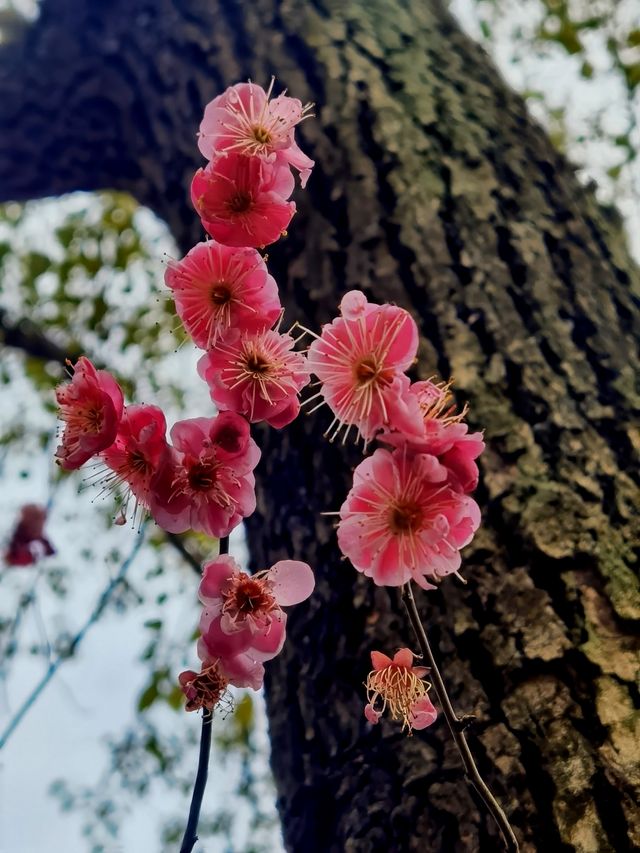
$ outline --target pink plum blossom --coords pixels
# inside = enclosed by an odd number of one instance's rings
[[[155,405],[139,404],[125,407],[115,442],[100,455],[111,472],[103,479],[108,487],[125,486],[122,516],[123,520],[132,495],[134,499],[134,519],[138,509],[149,510],[152,499],[151,481],[168,451],[166,439],[166,422],[163,412]]]
[[[274,330],[266,330],[253,333],[232,329],[198,362],[198,373],[208,383],[212,400],[222,410],[234,411],[244,415],[252,422],[265,421],[275,428],[280,428],[291,422],[298,414],[300,407],[298,392],[309,382],[309,371],[304,354],[293,351],[294,339],[288,334],[282,334]]]
[[[374,580],[377,585],[399,586],[413,579],[424,589],[434,588],[427,579],[435,581],[459,569],[461,562],[459,550],[470,542],[480,522],[479,508],[471,498],[452,489],[447,483],[447,469],[433,456],[425,454],[411,454],[402,449],[392,452],[381,448],[368,457],[355,469],[353,486],[340,510],[338,541],[340,549],[351,561],[355,568]]]
[[[26,504],[21,508],[18,522],[13,531],[4,558],[6,564],[12,566],[25,566],[34,564],[43,557],[53,555],[55,550],[46,536],[44,530],[47,514],[47,508],[36,504]]]
[[[295,202],[288,201],[294,187],[294,180],[288,166],[277,163],[269,163],[259,158],[235,154],[213,160],[204,168],[197,171],[192,181],[191,194],[193,203],[207,232],[219,242],[227,246],[246,247],[263,247],[276,241],[284,234],[296,210]]]
[[[410,734],[413,729],[423,729],[435,722],[437,713],[428,696],[429,684],[422,680],[429,670],[420,666],[413,666],[413,654],[407,647],[398,651],[392,659],[380,652],[374,651],[371,654],[373,669],[369,674],[366,683],[368,703],[363,711],[369,723],[376,724],[385,711],[389,710],[392,719],[402,721],[403,729],[407,728]]]
[[[414,426],[410,424],[398,429],[392,422],[379,437],[381,441],[396,447],[405,446],[413,452],[432,454],[449,470],[449,485],[459,491],[471,493],[477,485],[479,473],[475,460],[482,452],[485,446],[481,433],[469,433],[467,424],[462,422],[466,412],[466,407],[459,414],[455,408],[450,391],[451,382],[437,384],[427,380],[413,383],[410,388],[410,395],[418,403],[420,415]]]
[[[279,163],[288,164],[299,170],[301,185],[305,186],[314,164],[299,148],[294,139],[294,127],[310,115],[311,103],[303,106],[300,100],[289,97],[284,93],[272,100],[271,96],[274,83],[273,78],[267,92],[255,83],[239,83],[230,87],[206,106],[200,128],[198,144],[201,152],[209,161],[220,155],[235,153],[260,157],[271,161],[277,159]]]
[[[248,422],[234,413],[225,413],[213,418],[195,418],[177,422],[171,429],[172,449],[164,457],[153,480],[152,514],[159,526],[168,531],[178,533],[191,529],[216,537],[227,536],[236,525],[255,510],[255,481],[252,472],[260,458],[260,450],[250,436]]]
[[[176,308],[185,328],[199,348],[208,349],[232,326],[253,332],[271,327],[281,313],[277,284],[268,272],[264,260],[254,248],[224,246],[214,240],[196,244],[181,261],[170,261],[165,274],[165,283],[173,292]]]
[[[329,405],[334,414],[334,419],[326,433],[332,440],[346,426],[344,439],[353,425],[367,443],[378,431],[393,422],[398,429],[413,428],[419,415],[415,400],[408,394],[410,383],[404,373],[415,359],[418,343],[418,332],[416,324],[406,310],[395,306],[371,304],[360,291],[352,291],[343,298],[340,308],[342,316],[323,327],[321,335],[309,346],[308,359],[310,368],[323,385],[317,396]]]
[[[66,423],[61,442],[55,454],[61,467],[67,470],[77,469],[93,456],[108,447],[114,442],[123,410],[123,395],[119,385],[110,373],[96,369],[89,359],[83,356],[77,360],[70,383],[56,387],[56,396],[59,407],[59,417]]]
[[[209,656],[219,657],[225,666],[227,661],[244,655],[249,661],[260,662],[269,660],[279,653],[284,643],[287,617],[281,607],[299,603],[310,596],[314,587],[313,572],[306,563],[289,560],[279,561],[270,569],[251,576],[241,571],[235,560],[227,555],[222,555],[204,566],[199,595],[205,607],[200,621],[203,649]]]

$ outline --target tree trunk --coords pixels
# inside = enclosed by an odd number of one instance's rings
[[[0,193],[8,200],[103,186],[127,189],[166,220],[185,251],[202,234],[188,202],[188,181],[198,161],[194,136],[205,102],[230,83],[249,77],[264,84],[273,73],[295,96],[317,102],[317,118],[302,125],[302,145],[318,162],[286,240],[271,248],[270,266],[283,291],[288,316],[316,330],[333,316],[344,291],[361,287],[373,301],[393,300],[411,311],[423,332],[417,376],[454,376],[460,401],[470,401],[470,422],[487,437],[478,500],[484,512],[483,526],[463,556],[466,587],[449,578],[437,592],[419,595],[424,618],[457,709],[480,717],[470,740],[483,772],[511,818],[525,851],[625,851],[640,843],[640,820],[634,807],[640,785],[637,691],[639,596],[634,567],[638,548],[639,350],[638,281],[611,214],[605,215],[481,51],[464,36],[437,0],[300,0],[111,2],[46,0],[39,23],[0,56]],[[268,666],[267,691],[274,769],[287,848],[294,851],[487,851],[502,848],[495,827],[471,797],[444,722],[409,738],[388,722],[372,729],[362,715],[370,649],[417,648],[395,590],[378,589],[339,558],[333,528],[320,512],[339,509],[360,456],[355,448],[330,445],[321,437],[330,415],[322,410],[282,431],[257,430],[264,457],[258,471],[258,510],[246,525],[254,565],[261,568],[286,555],[305,559],[316,569],[317,589],[310,602],[291,613],[286,650]]]

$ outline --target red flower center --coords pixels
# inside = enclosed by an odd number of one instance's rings
[[[377,362],[374,356],[370,355],[358,361],[354,367],[354,376],[359,385],[363,386],[370,384],[388,385],[392,380],[394,371],[390,368],[386,368]]]
[[[247,371],[255,375],[260,376],[267,374],[271,366],[269,361],[259,353],[255,352],[248,356],[246,363],[246,367]]]
[[[230,214],[235,215],[246,213],[253,206],[253,199],[251,195],[248,191],[237,191],[227,202],[227,208]]]
[[[190,487],[195,491],[207,491],[211,489],[215,482],[217,477],[216,472],[216,467],[213,463],[197,462],[189,468],[188,479]]]
[[[247,615],[264,616],[275,610],[279,609],[275,598],[271,592],[269,587],[263,579],[246,576],[234,578],[230,588],[225,596],[225,602],[222,609],[233,618]]]
[[[423,516],[421,507],[415,502],[411,501],[403,501],[395,503],[392,507],[389,522],[391,530],[394,534],[401,534],[418,531],[422,524]]]
[[[211,291],[211,299],[214,305],[219,306],[227,305],[232,300],[232,294],[231,289],[227,283],[221,280],[214,285]]]

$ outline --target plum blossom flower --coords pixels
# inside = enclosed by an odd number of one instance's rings
[[[415,400],[408,394],[409,380],[404,374],[415,358],[418,344],[418,327],[406,310],[395,306],[370,304],[361,291],[352,291],[343,298],[340,308],[342,316],[323,327],[321,335],[309,346],[308,357],[309,367],[322,383],[322,389],[308,401],[321,397],[322,401],[315,408],[326,402],[334,413],[334,418],[326,433],[332,441],[345,426],[344,441],[353,425],[367,443],[378,431],[393,422],[398,429],[412,428],[419,414]]]
[[[376,724],[384,712],[388,709],[392,719],[402,721],[403,731],[406,727],[411,735],[412,730],[426,728],[436,720],[437,712],[427,695],[431,685],[422,680],[429,670],[425,667],[413,666],[413,654],[407,647],[398,651],[392,659],[378,651],[371,651],[372,670],[367,677],[366,686],[368,703],[364,710],[365,716],[370,723]]]
[[[419,405],[420,417],[415,423],[416,429],[395,429],[393,423],[378,437],[381,441],[396,447],[405,446],[413,452],[436,455],[449,472],[449,484],[458,491],[469,493],[477,487],[479,473],[475,460],[485,448],[482,433],[468,433],[468,425],[462,422],[467,410],[466,406],[458,413],[452,401],[451,383],[437,383],[427,380],[413,383],[408,392]]]
[[[272,326],[282,311],[276,282],[268,273],[264,260],[254,248],[224,246],[212,239],[194,246],[181,261],[169,261],[165,276],[166,285],[173,291],[176,309],[187,331],[199,348],[208,349],[232,326],[245,330],[258,331]]]
[[[187,699],[186,706],[186,711],[193,711],[202,708],[211,711],[225,699],[227,689],[230,683],[228,678],[222,671],[218,661],[203,664],[199,673],[189,670],[182,672],[179,676],[179,684]]]
[[[205,607],[200,621],[201,641],[201,657],[219,657],[226,668],[230,662],[237,667],[251,661],[255,664],[270,660],[278,654],[284,643],[287,617],[281,607],[299,603],[311,595],[315,583],[312,570],[306,563],[289,560],[280,561],[269,569],[251,576],[241,571],[236,561],[228,555],[221,555],[204,566],[199,596]]]
[[[260,450],[249,434],[249,426],[245,419],[233,413],[225,413],[213,418],[194,418],[177,422],[171,429],[172,449],[163,458],[151,485],[153,494],[151,509],[153,517],[162,528],[170,532],[179,533],[191,529],[216,537],[227,536],[236,525],[255,510],[255,481],[252,472],[260,458]]]
[[[83,356],[77,360],[70,383],[56,387],[56,396],[59,407],[59,418],[65,422],[64,434],[55,454],[61,467],[67,470],[77,469],[93,456],[108,447],[114,442],[123,410],[123,395],[119,385],[110,373],[96,369],[89,359]]]
[[[299,148],[294,139],[295,126],[309,116],[312,104],[302,105],[300,100],[286,96],[284,92],[271,101],[274,81],[273,77],[268,91],[253,83],[240,83],[230,87],[206,106],[203,119],[200,126],[198,143],[201,153],[210,161],[217,156],[233,153],[255,156],[288,164],[300,170],[301,186],[305,186],[314,164]]]
[[[55,550],[45,535],[44,528],[47,516],[47,508],[36,504],[26,504],[21,508],[19,519],[12,533],[4,558],[6,564],[12,566],[25,566],[35,564],[40,559],[54,554]]]
[[[298,414],[300,407],[298,392],[309,382],[309,371],[304,354],[292,350],[295,342],[289,334],[282,334],[274,330],[266,330],[253,333],[232,329],[198,362],[198,373],[208,383],[212,400],[222,410],[231,410],[242,414],[252,422],[265,421],[275,428],[280,428],[291,422]]]
[[[207,232],[219,242],[227,246],[246,247],[263,247],[276,241],[284,234],[296,210],[295,202],[288,201],[294,187],[294,180],[289,168],[284,165],[238,154],[230,154],[225,157],[218,158],[196,172],[192,182],[191,191],[192,201]]]
[[[108,488],[124,487],[121,518],[123,522],[132,496],[134,500],[134,520],[140,510],[149,510],[153,496],[151,481],[168,451],[166,439],[166,422],[163,412],[155,405],[139,404],[126,407],[114,443],[100,455],[111,472],[101,478]]]
[[[377,585],[399,586],[413,578],[424,589],[434,589],[429,580],[436,581],[451,573],[457,573],[461,563],[459,550],[470,542],[480,522],[480,513],[477,504],[468,496],[455,491],[447,484],[447,470],[434,456],[423,454],[413,455],[402,449],[391,452],[381,447],[355,469],[353,486],[339,512],[338,541],[340,548],[357,570],[372,578]]]

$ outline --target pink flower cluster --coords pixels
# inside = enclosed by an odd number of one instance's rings
[[[309,347],[307,363],[322,387],[310,400],[320,399],[315,408],[327,404],[334,416],[325,434],[332,440],[342,433],[344,442],[352,428],[364,441],[365,449],[374,438],[383,444],[355,468],[353,484],[340,510],[337,531],[339,548],[355,567],[378,585],[401,586],[413,580],[427,590],[446,575],[457,573],[461,563],[460,549],[470,542],[480,522],[480,510],[470,495],[479,480],[476,460],[485,446],[481,434],[469,432],[464,420],[466,409],[458,414],[451,400],[450,385],[424,381],[411,383],[406,372],[415,361],[418,345],[418,328],[408,312],[396,306],[371,304],[361,291],[347,292],[340,305],[340,316],[324,327]],[[378,652],[372,652],[373,669],[367,680],[368,703],[364,711],[368,721],[375,724],[386,709],[409,730],[428,727],[438,715],[427,695],[428,686],[423,682],[424,668],[412,666],[413,653],[402,648],[392,660]]]
[[[249,425],[243,417],[232,412],[224,412],[212,418],[196,418],[176,422],[170,432],[172,444],[167,441],[165,416],[157,406],[142,404],[123,406],[121,390],[112,376],[104,371],[97,371],[84,356],[79,361],[71,382],[56,391],[61,404],[60,415],[66,426],[57,454],[62,466],[68,470],[80,467],[88,458],[96,457],[102,465],[99,475],[107,485],[124,489],[122,519],[132,501],[135,515],[148,511],[162,529],[176,533],[192,530],[216,537],[227,536],[238,523],[255,509],[254,477],[252,473],[260,458],[260,452],[249,433]],[[105,386],[118,391],[119,409],[115,410],[112,396],[101,390]]]
[[[357,569],[373,579],[376,584],[398,586],[412,579],[424,588],[433,588],[432,582],[460,569],[460,549],[470,542],[480,522],[479,507],[469,495],[479,480],[476,459],[485,447],[480,433],[470,433],[463,420],[466,410],[458,414],[451,403],[450,386],[426,381],[411,383],[405,372],[415,360],[418,343],[418,328],[408,312],[396,306],[371,304],[359,290],[346,294],[340,306],[341,316],[325,326],[308,351],[309,365],[322,384],[318,394],[335,414],[327,432],[332,439],[344,428],[344,438],[354,427],[367,445],[374,437],[387,446],[378,448],[355,469],[353,486],[339,512],[338,537],[339,547]]]
[[[193,247],[182,260],[169,262],[165,277],[186,330],[204,353],[197,367],[219,412],[216,417],[187,419],[174,424],[167,441],[165,414],[155,405],[124,405],[124,394],[111,374],[96,369],[86,357],[79,359],[70,382],[55,391],[65,428],[56,455],[63,468],[73,471],[92,458],[99,459],[107,485],[124,489],[122,524],[130,501],[136,511],[149,512],[160,527],[174,534],[192,530],[222,539],[256,508],[254,470],[262,454],[250,435],[250,423],[263,421],[279,429],[294,420],[300,409],[298,394],[311,377],[304,353],[294,351],[295,339],[277,329],[283,313],[276,284],[258,250],[284,234],[295,211],[292,166],[298,170],[304,187],[314,164],[298,147],[294,138],[294,127],[309,114],[309,107],[283,93],[272,101],[273,80],[268,92],[252,83],[234,85],[208,105],[200,128],[199,147],[210,163],[195,174],[190,193],[210,239]],[[205,606],[198,649],[202,664],[201,672],[186,671],[179,677],[190,710],[215,707],[229,685],[260,687],[266,662],[275,656],[284,645],[286,618],[281,606],[297,603],[310,596],[315,581],[307,564],[284,560],[260,575],[248,576],[225,554],[205,566],[200,595]]]
[[[201,637],[198,644],[198,652],[204,670],[213,665],[225,676],[230,685],[260,689],[264,675],[264,663],[275,657],[282,649],[285,639],[287,616],[281,608],[302,602],[310,596],[314,588],[314,575],[307,563],[289,560],[279,561],[271,569],[252,575],[244,573],[233,558],[227,555],[221,555],[204,566],[199,595],[204,607],[200,621]]]

